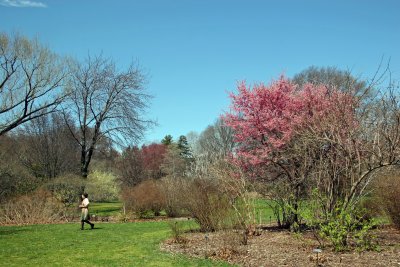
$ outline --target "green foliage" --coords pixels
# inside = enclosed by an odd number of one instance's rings
[[[180,156],[189,161],[193,159],[192,151],[191,150],[186,137],[187,136],[181,135],[178,140],[177,146],[180,151]]]
[[[171,145],[172,143],[173,145],[173,139],[172,135],[166,135],[161,141],[161,143],[167,146]]]
[[[379,223],[376,219],[372,219],[367,221],[366,221],[361,224],[359,230],[354,233],[354,237],[356,240],[356,247],[358,251],[363,251],[372,250],[379,251],[380,249],[376,242],[375,243],[376,237],[375,233],[374,235],[372,229],[376,227]]]
[[[332,216],[326,223],[321,223],[319,234],[331,242],[335,251],[344,251],[350,249],[350,243],[349,245],[350,238],[353,238],[355,242],[355,247],[360,251],[377,249],[377,246],[374,241],[375,237],[371,232],[372,229],[377,226],[377,222],[374,220],[365,220],[356,213],[345,210],[336,209],[337,214]]]
[[[313,231],[315,236],[323,247],[325,239],[331,243],[335,251],[345,251],[350,249],[353,247],[360,251],[369,250],[375,250],[378,248],[375,241],[375,237],[372,233],[372,229],[378,226],[378,221],[365,216],[366,211],[362,209],[343,209],[340,204],[330,212],[321,208],[326,198],[320,195],[317,190],[313,190],[312,197],[308,203],[307,208],[302,214],[307,224]]]
[[[104,172],[95,170],[95,171],[90,173],[87,180],[86,191],[89,195],[89,199],[92,201],[97,201],[101,202],[108,201],[113,201],[118,199],[118,190],[116,180],[116,178],[114,174],[110,172]]]
[[[353,221],[352,217],[349,213],[341,212],[336,216],[331,218],[328,222],[319,224],[320,228],[319,234],[323,238],[327,238],[331,242],[334,247],[335,251],[345,251],[348,247],[348,240],[350,233],[356,230],[356,225]]]

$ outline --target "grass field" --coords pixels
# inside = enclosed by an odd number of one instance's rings
[[[261,224],[269,224],[276,221],[275,217],[274,216],[273,211],[269,205],[268,206],[268,201],[270,200],[260,199],[256,199],[254,204],[255,210],[256,221]]]
[[[159,222],[113,223],[96,223],[94,230],[87,230],[81,231],[79,223],[51,225],[7,226],[0,227],[0,266],[80,266],[84,265],[101,266],[232,266],[226,263],[209,261],[205,259],[191,259],[182,255],[173,255],[159,251],[159,243],[171,236],[171,231],[166,221]],[[91,207],[91,213],[100,216],[116,216],[122,211],[122,202],[114,202],[98,203],[92,202]],[[268,223],[272,215],[272,211],[264,200],[256,200],[256,213],[263,223]],[[197,228],[188,221],[186,227]]]
[[[121,212],[123,204],[120,202],[100,202],[102,203],[96,202],[92,202],[90,205],[90,213],[99,216],[114,216]]]
[[[191,259],[181,255],[172,255],[159,251],[159,243],[170,236],[170,230],[166,222],[141,222],[137,223],[97,223],[94,230],[79,230],[79,224],[40,225],[26,226],[16,226],[0,227],[0,266],[82,266],[86,265],[93,266],[219,266],[232,266],[222,262],[214,262],[204,259]]]
[[[124,205],[120,202],[116,201],[114,202],[92,202],[90,205],[90,213],[99,216],[115,216],[121,213]],[[274,215],[272,209],[268,205],[268,200],[262,199],[257,199],[254,203],[255,207],[256,217],[258,223],[261,219],[261,223],[265,224],[275,220]]]

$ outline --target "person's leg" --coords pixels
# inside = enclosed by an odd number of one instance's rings
[[[94,224],[92,223],[88,220],[84,220],[84,222],[88,223],[91,227],[92,230],[94,228]]]
[[[85,221],[81,220],[81,230],[84,230],[84,222]]]

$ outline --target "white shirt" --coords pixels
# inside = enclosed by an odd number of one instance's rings
[[[88,198],[86,198],[82,201],[82,205],[84,208],[88,208],[89,202]]]

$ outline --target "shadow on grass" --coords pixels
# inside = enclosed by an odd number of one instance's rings
[[[4,228],[3,227],[0,231],[0,236],[5,235],[10,235],[19,233],[24,232],[30,231],[29,229],[19,228],[11,228],[10,226],[10,229]]]
[[[96,227],[96,225],[92,230],[89,226],[89,228],[85,228],[83,231],[89,230],[87,231],[101,230],[104,228],[102,227]]]

